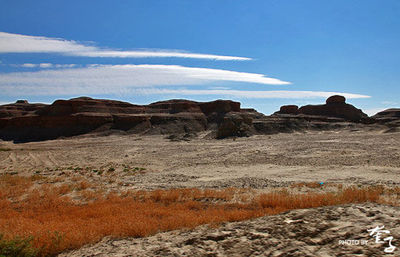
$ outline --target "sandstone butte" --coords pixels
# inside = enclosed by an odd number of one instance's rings
[[[112,100],[94,99],[87,97],[82,97],[65,100],[57,100],[50,105],[42,104],[31,104],[24,100],[18,100],[15,104],[0,105],[0,139],[18,142],[40,141],[92,133],[103,135],[113,133],[141,134],[184,135],[189,136],[204,131],[208,131],[211,138],[222,138],[240,136],[249,136],[255,134],[267,134],[296,131],[308,129],[328,129],[344,127],[354,124],[383,124],[389,126],[400,126],[400,109],[389,109],[370,117],[352,105],[348,104],[343,96],[336,96],[328,97],[325,104],[319,105],[308,105],[300,107],[293,105],[282,106],[279,111],[267,116],[252,109],[241,108],[240,103],[228,100],[219,100],[208,102],[199,102],[178,99],[158,102],[147,105],[135,105],[130,103]]]

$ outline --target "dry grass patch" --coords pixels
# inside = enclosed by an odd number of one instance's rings
[[[7,174],[5,175],[1,175],[0,178],[0,200],[3,199],[7,199],[16,200],[25,194],[26,191],[33,185],[33,181],[30,178],[12,175]]]
[[[2,189],[0,197],[0,234],[4,235],[3,240],[12,240],[16,238],[32,238],[30,247],[37,250],[37,256],[51,256],[69,249],[75,249],[89,243],[94,243],[106,236],[118,237],[141,237],[151,235],[161,231],[195,227],[204,224],[216,224],[229,221],[237,221],[274,214],[293,209],[307,208],[350,203],[379,202],[384,191],[382,188],[366,188],[362,189],[351,187],[336,193],[315,193],[293,194],[286,190],[248,197],[249,190],[230,188],[221,190],[180,189],[145,191],[129,191],[118,194],[114,193],[106,195],[101,191],[86,190],[74,191],[81,196],[82,201],[78,203],[65,195],[71,190],[70,186],[43,185],[39,187],[31,188],[30,180],[14,176],[0,178],[0,185]],[[2,192],[9,192],[16,188],[18,193],[26,196],[16,201],[12,199],[16,195]]]
[[[315,182],[297,182],[299,183],[295,183],[291,184],[291,188],[298,188],[305,187],[314,189],[316,188],[320,188],[324,185],[319,184],[321,183]]]

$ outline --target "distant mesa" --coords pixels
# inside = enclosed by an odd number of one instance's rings
[[[370,118],[363,112],[352,105],[346,103],[346,99],[342,96],[335,95],[328,98],[326,104],[305,106],[287,105],[281,107],[279,111],[269,117],[250,108],[242,108],[239,102],[228,100],[219,100],[208,102],[199,102],[181,99],[175,99],[157,102],[147,105],[137,105],[120,101],[82,97],[74,98],[67,100],[57,100],[50,105],[46,104],[31,104],[24,100],[18,100],[15,104],[0,105],[0,139],[18,142],[40,141],[80,135],[90,133],[94,135],[106,135],[114,133],[124,134],[165,135],[169,138],[176,140],[180,138],[187,140],[194,137],[198,132],[206,132],[208,138],[242,137],[257,134],[268,134],[308,130],[312,129],[319,130],[339,129],[357,123],[361,125],[366,124],[377,123],[393,127],[400,126],[400,109],[389,109]]]
[[[383,111],[379,112],[373,116],[372,117],[377,123],[384,124],[390,127],[400,127],[400,108],[391,108]]]
[[[17,99],[16,104],[29,104],[27,100],[18,100]]]
[[[173,134],[195,133],[200,131],[217,130],[224,121],[226,114],[240,113],[238,117],[230,115],[230,119],[240,125],[225,130],[224,136],[238,136],[242,135],[240,122],[235,119],[242,119],[241,115],[247,115],[241,112],[240,103],[228,100],[219,100],[208,102],[198,102],[180,99],[156,102],[148,105],[136,105],[120,101],[101,99],[95,99],[88,97],[79,97],[67,100],[56,100],[52,105],[23,103],[19,102],[0,106],[0,140],[12,140],[16,142],[22,142],[46,140],[79,135],[94,132],[109,133],[117,131],[129,133],[162,134],[168,135]]]
[[[379,112],[375,115],[372,117],[377,118],[400,118],[400,108],[390,108],[392,109],[387,109],[383,111]]]
[[[281,107],[280,111],[276,112],[275,115],[286,114],[327,117],[341,118],[347,121],[356,122],[362,122],[368,120],[368,115],[362,112],[362,110],[358,109],[352,105],[346,103],[345,97],[339,95],[335,95],[330,97],[326,100],[326,104],[318,105],[309,105],[303,106],[299,108],[294,105],[287,105]]]

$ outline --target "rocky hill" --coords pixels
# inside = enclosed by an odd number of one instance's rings
[[[234,136],[248,136],[254,134],[268,134],[308,129],[328,129],[346,126],[350,123],[360,123],[358,124],[397,122],[399,118],[399,109],[391,109],[370,118],[360,110],[345,102],[345,98],[341,96],[333,96],[328,98],[325,105],[307,105],[300,108],[294,105],[282,106],[279,111],[270,116],[264,115],[253,109],[242,109],[239,102],[227,100],[218,100],[210,102],[198,102],[186,100],[172,100],[157,102],[147,105],[136,105],[125,102],[110,100],[94,99],[87,97],[82,97],[65,100],[58,100],[50,105],[42,104],[31,104],[24,100],[20,100],[15,103],[0,106],[0,139],[18,142],[38,141],[78,135],[94,132],[114,132],[154,134],[170,135],[172,139],[180,135],[189,137],[199,131],[210,131],[211,136],[217,138],[224,138]]]
[[[68,100],[57,100],[52,105],[38,104],[31,104],[26,101],[17,101],[16,103],[0,106],[0,138],[4,140],[13,140],[17,142],[46,140],[83,134],[95,131],[105,131],[114,130],[126,131],[130,133],[171,134],[193,133],[210,129],[215,130],[221,124],[229,129],[229,121],[235,121],[235,123],[241,123],[240,119],[251,124],[251,119],[246,117],[254,116],[254,111],[240,110],[240,103],[226,100],[219,100],[211,102],[197,102],[185,100],[173,100],[158,102],[147,105],[135,105],[124,102],[109,100],[94,99],[86,97],[81,97]],[[223,130],[219,136],[225,137]]]
[[[400,127],[400,108],[390,108],[392,109],[387,109],[383,111],[378,113],[371,117],[377,122],[382,124],[386,124],[387,126],[394,127]]]
[[[293,105],[282,106],[279,111],[275,113],[276,115],[285,114],[311,116],[334,117],[343,119],[347,121],[356,122],[368,122],[369,119],[367,114],[363,113],[362,110],[358,109],[352,105],[346,103],[345,97],[339,95],[335,95],[330,97],[326,100],[326,104],[320,105],[308,105],[300,107]]]

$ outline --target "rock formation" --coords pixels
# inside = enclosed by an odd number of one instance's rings
[[[390,108],[392,109],[387,109],[383,111],[379,112],[373,116],[376,119],[392,119],[390,120],[400,119],[400,108]]]
[[[12,104],[8,104],[0,106],[0,118],[13,117],[15,117],[25,115],[32,114],[39,109],[40,109],[46,106],[45,104],[29,104],[28,101],[24,100],[19,100],[15,102],[17,103]]]
[[[129,103],[117,101],[94,99],[86,97],[81,97],[68,100],[57,100],[52,105],[36,104],[30,104],[25,101],[18,101],[14,104],[0,106],[0,139],[21,142],[53,139],[63,136],[71,136],[83,134],[95,131],[103,131],[122,130],[131,133],[167,134],[192,133],[212,128],[217,129],[222,123],[220,137],[245,135],[245,125],[251,126],[251,118],[246,117],[246,111],[241,111],[239,102],[220,100],[209,102],[199,102],[184,100],[172,100],[153,103],[149,105],[134,105]],[[237,128],[229,129],[228,120],[236,124]]]
[[[371,117],[377,121],[378,123],[387,125],[391,127],[395,126],[398,127],[400,126],[400,108],[390,108],[392,109],[387,109],[378,113]]]
[[[307,115],[325,116],[330,117],[342,118],[348,121],[356,122],[360,122],[365,119],[369,116],[362,112],[362,110],[356,108],[352,105],[346,103],[344,96],[330,96],[327,100],[325,105],[311,105],[303,106],[299,109],[299,113]]]
[[[346,98],[344,96],[338,95],[334,95],[327,98],[326,103],[327,105],[332,104],[344,104],[346,102]]]
[[[248,115],[244,113],[232,113],[234,112],[226,114],[223,119],[219,124],[217,131],[217,138],[221,139],[224,138],[232,136],[239,136],[237,137],[249,136],[252,129],[252,127],[253,119]]]
[[[279,113],[284,114],[298,114],[298,109],[299,109],[297,105],[283,105],[285,106],[281,106],[280,109]]]
[[[52,105],[40,104],[31,104],[24,100],[19,100],[15,103],[0,106],[0,139],[22,142],[45,140],[84,134],[93,132],[107,134],[118,131],[125,133],[158,134],[169,135],[171,139],[192,138],[197,132],[208,131],[216,138],[237,137],[248,136],[254,134],[270,134],[282,132],[290,132],[311,129],[335,129],[355,124],[372,123],[376,122],[390,126],[400,126],[400,109],[389,109],[370,118],[360,110],[347,103],[343,96],[331,96],[326,100],[326,104],[320,105],[309,105],[300,107],[293,105],[282,106],[279,111],[270,116],[266,116],[253,109],[242,109],[239,102],[224,100],[218,100],[210,102],[199,102],[177,99],[157,102],[147,105],[136,105],[125,102],[81,97],[68,100],[57,100]]]
[[[340,118],[352,122],[363,122],[368,120],[368,115],[362,112],[362,110],[356,108],[352,105],[346,103],[345,97],[339,95],[335,95],[330,97],[326,100],[326,104],[320,105],[309,105],[303,106],[297,109],[296,110],[297,106],[293,105],[282,106],[279,112],[274,113],[277,115],[288,114],[308,116],[314,116],[327,117]]]

